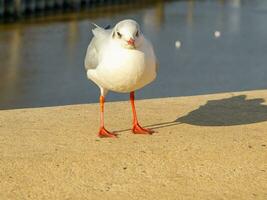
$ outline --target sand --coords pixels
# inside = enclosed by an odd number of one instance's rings
[[[157,131],[154,135],[135,135],[130,132],[132,115],[129,102],[115,102],[106,104],[106,128],[119,134],[118,139],[101,139],[96,136],[99,123],[99,105],[95,104],[26,109],[8,110],[0,111],[0,199],[31,199],[35,200],[42,199],[132,199],[224,199],[246,200],[251,199],[267,200],[267,90],[228,93],[187,97],[179,97],[136,101],[136,105],[140,123]]]

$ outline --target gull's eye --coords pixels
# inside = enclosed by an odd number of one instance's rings
[[[139,31],[137,31],[135,35],[137,38],[139,35]]]
[[[118,37],[121,38],[122,36],[122,34],[118,32],[117,33]]]

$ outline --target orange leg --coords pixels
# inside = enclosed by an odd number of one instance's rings
[[[104,107],[105,97],[101,95],[100,98],[100,112],[101,110],[100,117],[100,129],[98,135],[100,137],[117,137],[117,135],[108,131],[104,128]]]
[[[136,134],[150,134],[154,133],[154,131],[150,129],[142,128],[139,124],[137,118],[135,106],[134,102],[135,96],[134,97],[134,92],[130,92],[130,98],[133,114],[133,125],[132,132]]]

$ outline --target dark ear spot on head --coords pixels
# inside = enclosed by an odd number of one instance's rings
[[[117,32],[118,37],[121,38],[122,37],[121,33]]]

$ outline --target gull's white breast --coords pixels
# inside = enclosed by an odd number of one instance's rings
[[[151,82],[155,79],[156,75],[156,61],[154,53],[152,47],[149,42],[145,41],[145,44],[139,49],[131,49],[123,48],[119,46],[112,43],[107,44],[106,48],[99,55],[99,64],[96,69],[88,69],[87,74],[88,78],[92,79],[96,84],[108,90],[111,90],[117,92],[130,92],[138,89],[143,87]]]

